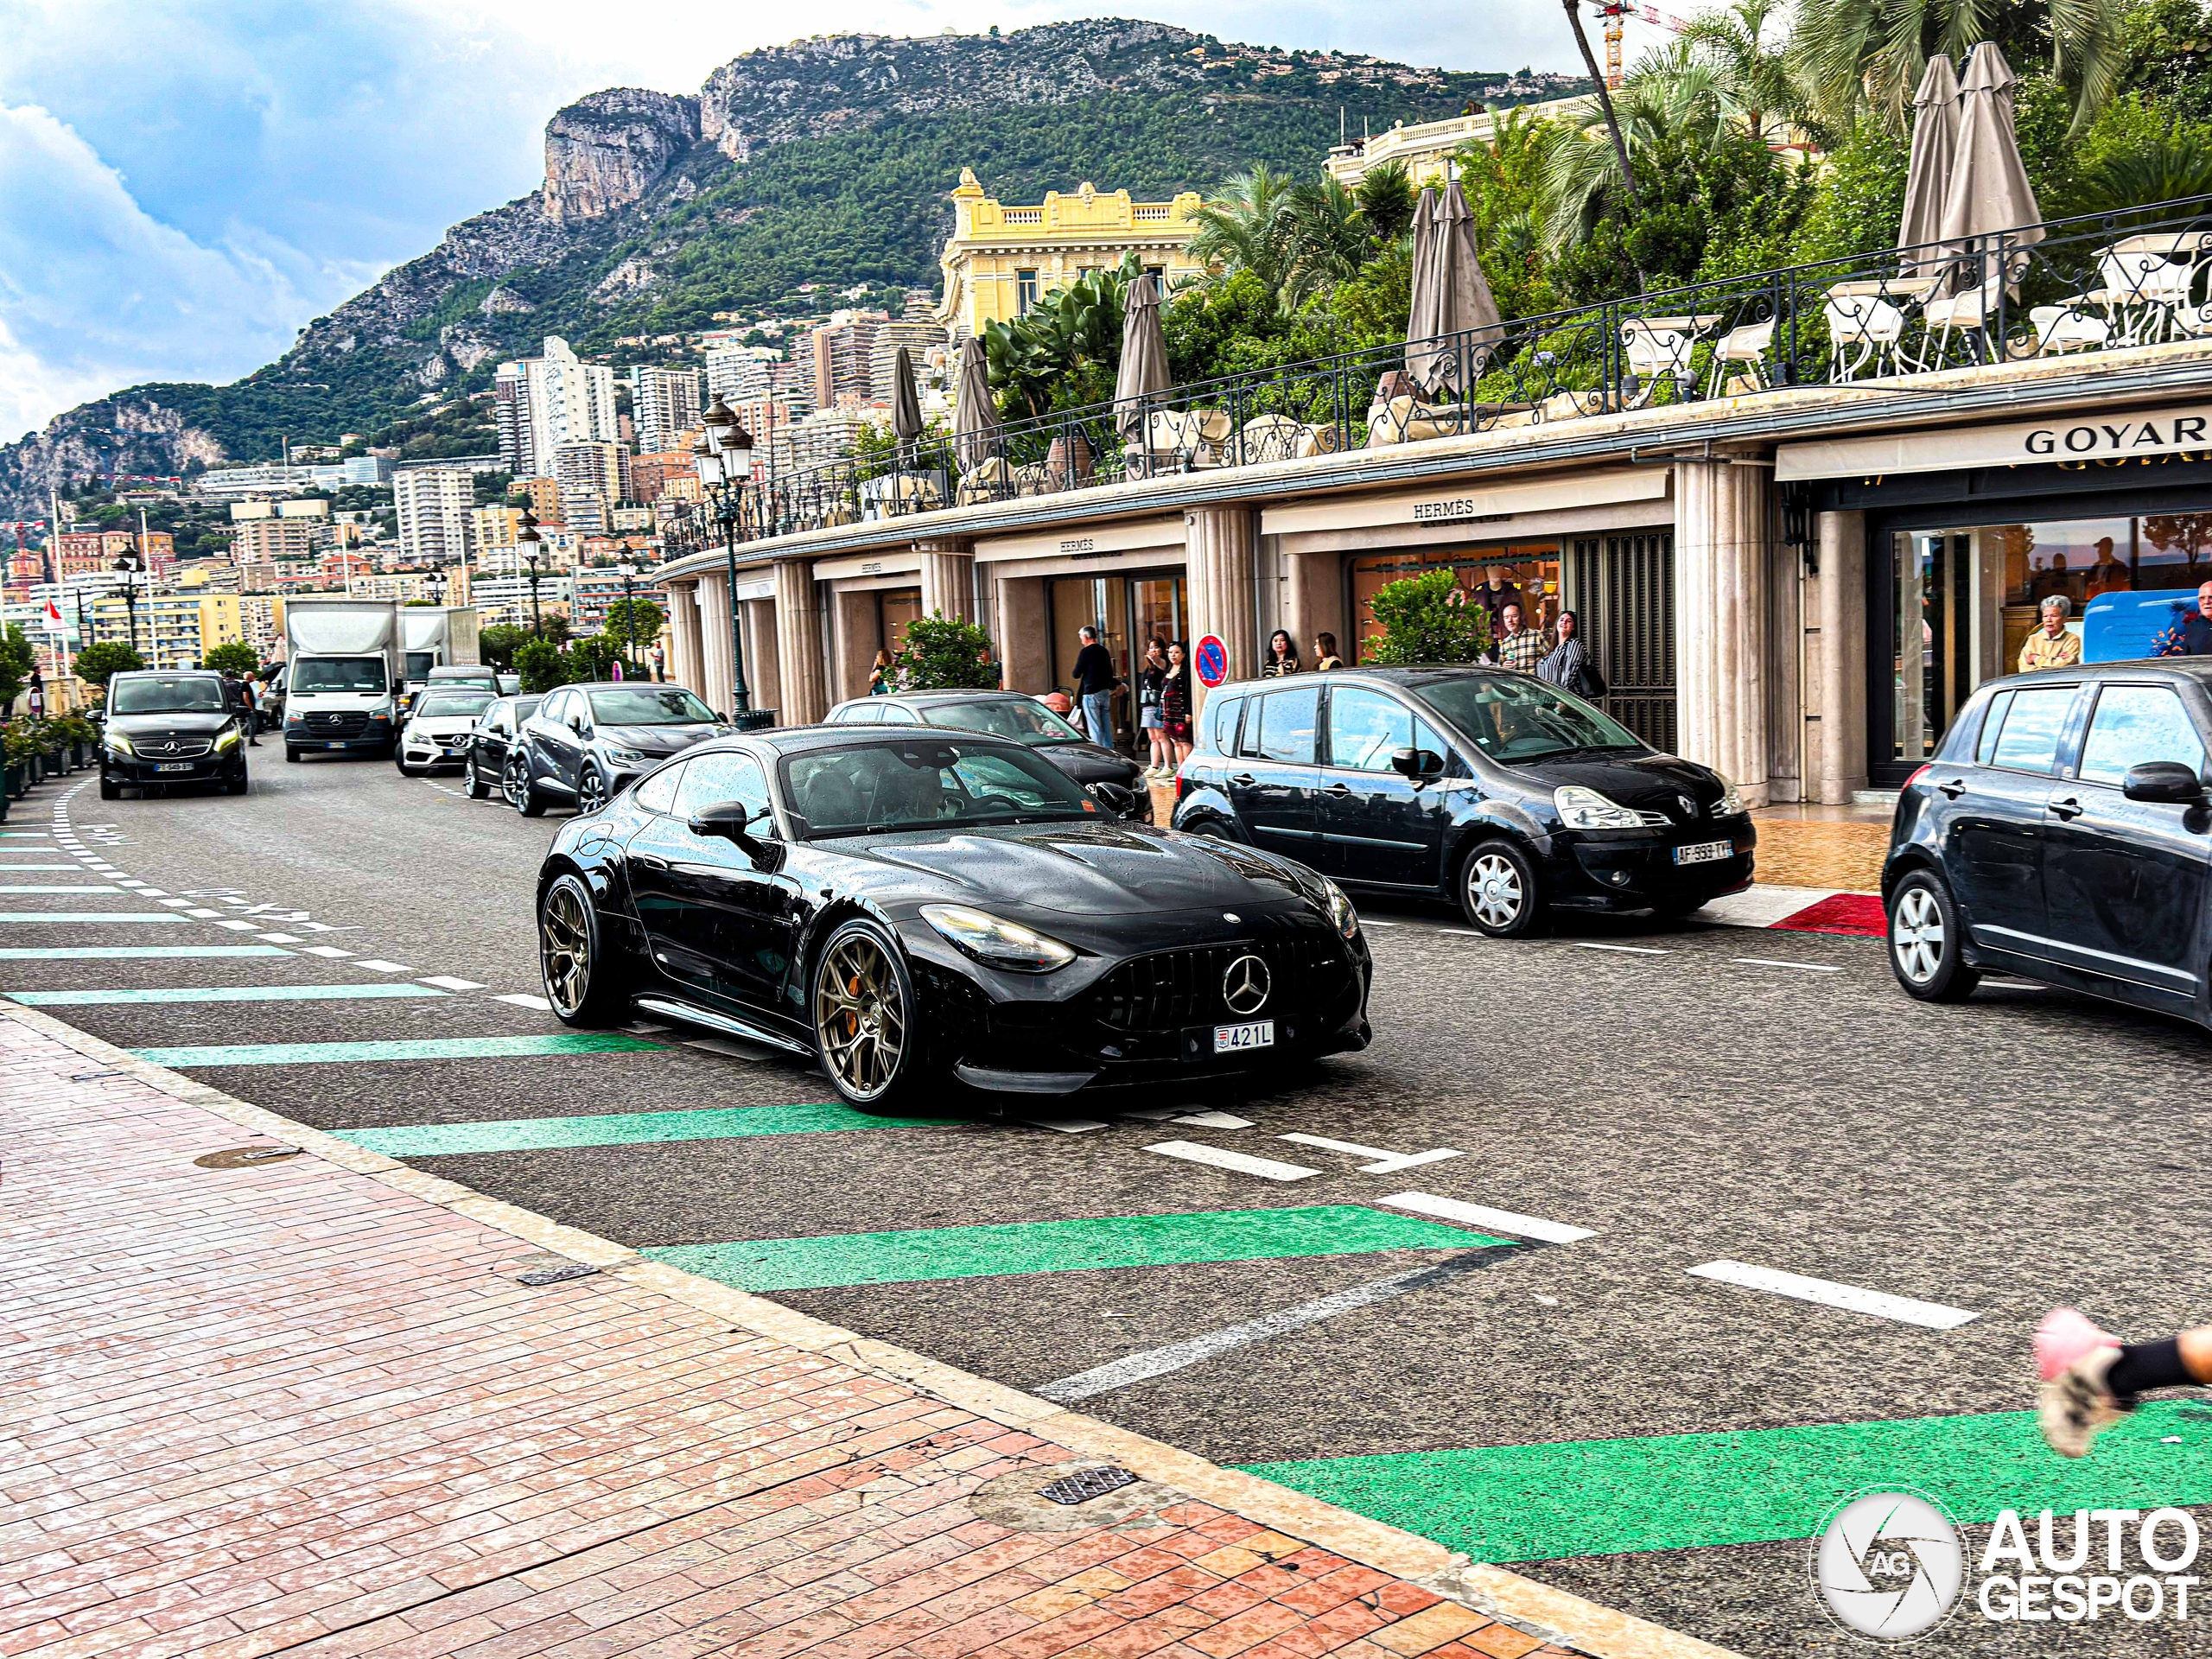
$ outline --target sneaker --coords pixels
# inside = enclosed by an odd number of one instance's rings
[[[2099,1329],[2077,1312],[2062,1307],[2048,1313],[2037,1329],[2034,1345],[2040,1380],[2038,1425],[2048,1444],[2063,1457],[2084,1457],[2098,1433],[2120,1420],[2133,1405],[2117,1397],[2106,1380],[2121,1350],[2118,1338]]]

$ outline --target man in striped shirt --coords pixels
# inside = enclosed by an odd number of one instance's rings
[[[1499,665],[1522,673],[1532,673],[1552,648],[1547,636],[1541,629],[1523,627],[1522,607],[1516,603],[1508,603],[1502,608],[1501,618],[1504,630],[1494,647]]]

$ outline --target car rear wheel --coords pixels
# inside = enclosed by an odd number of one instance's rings
[[[487,798],[491,792],[490,786],[484,781],[477,758],[473,750],[464,762],[466,793],[471,800],[482,800]]]
[[[915,995],[898,945],[874,923],[856,918],[838,927],[823,948],[813,974],[812,1017],[818,1049],[825,1071],[845,1103],[868,1113],[887,1111],[911,1092],[920,1069]]]
[[[608,791],[603,778],[595,765],[587,764],[579,777],[576,806],[579,816],[589,816],[601,810],[607,804]]]
[[[518,752],[509,756],[503,772],[503,792],[506,800],[519,815],[528,817],[540,817],[545,809],[529,773],[526,756]]]
[[[627,987],[618,967],[605,955],[600,923],[588,887],[575,874],[563,874],[549,885],[539,902],[538,926],[542,977],[546,996],[557,1017],[569,1026],[606,1027],[627,1018]]]
[[[1962,954],[1963,931],[1955,904],[1943,881],[1930,871],[1920,870],[1906,874],[1891,897],[1888,918],[1890,955],[1894,974],[1905,992],[1919,1000],[1946,1002],[1961,1001],[1972,994],[1980,980],[1980,971],[1967,963]]]
[[[1503,839],[1491,839],[1476,846],[1462,864],[1458,895],[1466,920],[1479,931],[1492,938],[1525,938],[1541,931],[1544,914],[1539,880],[1532,861],[1517,845]]]

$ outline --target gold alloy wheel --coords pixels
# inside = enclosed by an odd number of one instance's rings
[[[887,1092],[896,1077],[905,1046],[907,1018],[897,970],[877,940],[866,932],[856,932],[833,944],[816,975],[815,1020],[822,1056],[841,1085],[855,1099],[874,1100]]]
[[[590,923],[582,898],[568,885],[556,885],[549,894],[541,909],[540,943],[542,974],[549,999],[562,1015],[575,1017],[588,994],[591,967]]]

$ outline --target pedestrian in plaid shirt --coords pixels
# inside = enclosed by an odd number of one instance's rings
[[[1497,658],[1501,666],[1520,672],[1531,673],[1550,652],[1551,645],[1543,630],[1523,627],[1522,608],[1518,604],[1510,603],[1502,608],[1501,618],[1504,631],[1495,645]]]

